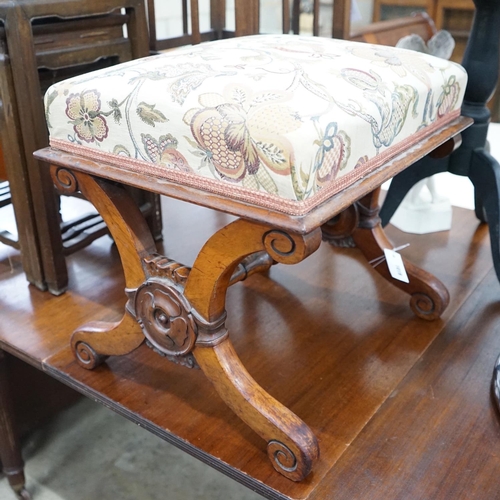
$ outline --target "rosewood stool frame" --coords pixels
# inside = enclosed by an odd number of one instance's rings
[[[252,379],[235,352],[225,325],[225,300],[228,287],[256,272],[267,270],[275,263],[296,264],[312,254],[324,239],[332,241],[351,237],[369,261],[383,255],[383,248],[394,248],[383,232],[378,215],[377,199],[380,184],[427,154],[447,155],[457,146],[460,132],[472,122],[467,118],[459,118],[420,143],[303,216],[291,216],[148,176],[49,148],[36,152],[34,156],[51,166],[52,177],[57,188],[66,195],[80,191],[97,209],[107,224],[121,256],[125,277],[127,301],[122,319],[116,323],[90,322],[77,329],[72,335],[71,346],[80,365],[90,370],[112,355],[126,355],[146,341],[150,347],[170,360],[191,367],[199,367],[211,381],[221,397],[232,410],[267,442],[268,455],[274,468],[290,480],[299,481],[306,477],[319,457],[319,447],[315,435],[301,419],[272,397]],[[141,213],[125,190],[114,182],[116,181],[213,208],[241,217],[213,234],[203,247],[191,269],[157,253],[152,235]],[[416,316],[431,320],[439,317],[449,303],[449,295],[443,284],[433,276],[405,261],[410,283],[392,280],[384,261],[374,269],[410,296],[410,305]]]

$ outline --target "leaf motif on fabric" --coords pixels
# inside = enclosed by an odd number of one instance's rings
[[[233,104],[223,104],[215,108],[220,114],[223,117],[231,124],[239,124],[244,123],[246,119],[246,115],[244,111],[240,106]]]
[[[155,104],[147,104],[146,102],[142,102],[137,105],[136,110],[137,114],[142,121],[150,126],[155,127],[155,123],[163,123],[168,121],[164,114],[155,108]]]
[[[260,185],[255,174],[253,175],[246,175],[243,179],[242,183],[245,188],[256,191],[259,191]]]
[[[249,136],[245,143],[244,147],[242,148],[242,152],[246,168],[249,174],[253,174],[257,172],[259,168],[260,164],[260,159],[256,148]]]
[[[362,90],[366,90],[377,91],[379,84],[379,78],[375,78],[376,73],[371,71],[369,73],[361,70],[350,68],[343,68],[341,71],[341,77],[349,83]]]
[[[55,88],[47,97],[47,107],[49,107],[58,95],[58,92]]]
[[[118,155],[124,156],[131,157],[131,155],[127,148],[125,146],[118,144],[119,145],[115,145],[113,149],[113,154]]]
[[[259,168],[256,174],[257,180],[258,178],[259,183],[264,189],[267,193],[278,195],[278,188],[275,182],[269,173],[266,168]]]
[[[53,90],[50,94],[47,95],[46,100],[45,113],[47,125],[48,129],[52,128],[49,118],[50,116],[50,107],[58,95],[58,91],[57,90]]]
[[[181,105],[182,105],[187,97],[190,93],[201,85],[206,79],[206,75],[201,73],[192,73],[180,78],[170,85],[170,89],[174,101]]]
[[[285,163],[286,159],[282,151],[279,147],[272,143],[261,142],[257,142],[257,145],[260,151],[271,161],[276,164]]]
[[[198,99],[199,104],[204,107],[216,107],[222,105],[226,102],[224,98],[221,94],[213,93],[206,93],[200,95]]]
[[[246,91],[241,87],[233,87],[231,91],[231,100],[236,103],[240,105],[242,105],[247,102],[248,98],[248,95]]]
[[[265,104],[271,102],[282,101],[289,98],[288,96],[284,97],[283,92],[261,92],[254,97],[251,103],[256,105],[261,104]]]
[[[234,151],[239,150],[245,147],[250,140],[249,136],[248,131],[244,122],[239,123],[235,123],[228,125],[224,132],[224,136],[226,143],[230,149]]]
[[[300,82],[304,87],[304,88],[318,97],[328,102],[332,102],[333,98],[328,91],[324,86],[313,81],[305,75],[301,75]]]

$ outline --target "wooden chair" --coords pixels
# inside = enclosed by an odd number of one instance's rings
[[[445,29],[449,29],[445,24],[446,11],[473,11],[475,7],[472,0],[437,0],[436,2],[434,19],[438,30]]]
[[[373,23],[350,33],[349,40],[391,46],[395,46],[400,39],[407,35],[414,34],[421,36],[423,40],[427,42],[437,31],[434,22],[426,12],[420,12],[404,18]]]
[[[490,113],[486,105],[492,95],[498,80],[499,49],[498,28],[500,24],[500,3],[496,0],[475,0],[476,10],[471,34],[462,65],[467,69],[469,77],[462,113],[474,119],[474,125],[464,134],[461,147],[449,158],[438,160],[423,159],[395,178],[391,184],[381,212],[382,223],[386,225],[410,188],[421,180],[437,173],[448,171],[455,174],[469,177],[475,187],[475,212],[479,220],[488,223],[489,227],[493,260],[497,276],[500,280],[500,165],[485,149]]]
[[[148,0],[148,19],[150,30],[150,47],[152,51],[164,50],[188,44],[196,44],[201,42],[260,33],[260,4],[258,0],[235,0],[235,31],[229,31],[226,26],[225,0],[210,0],[210,6],[211,30],[204,32],[200,32],[198,0],[190,0],[190,12],[188,12],[188,0],[180,0],[182,4],[182,35],[165,39],[157,39],[155,15],[156,10],[154,0]],[[334,1],[330,35],[335,38],[347,38],[350,30],[350,0]],[[291,3],[286,0],[282,0],[281,17],[282,32],[299,34],[300,0],[295,0]],[[319,36],[319,12],[320,0],[313,0],[313,36]],[[191,30],[188,29],[191,23]]]
[[[129,12],[123,15],[115,10],[124,2],[118,2],[83,7],[81,2],[40,2],[26,1],[14,5],[10,2],[0,2],[0,17],[4,22],[4,28],[0,28],[1,50],[0,70],[2,103],[0,140],[3,145],[8,181],[4,188],[13,205],[18,229],[18,239],[5,232],[0,233],[0,241],[21,249],[22,262],[28,281],[41,289],[48,289],[57,294],[66,290],[67,276],[64,256],[81,248],[106,233],[107,229],[98,215],[90,214],[60,224],[59,208],[51,185],[40,178],[31,154],[33,150],[47,140],[41,98],[47,87],[56,81],[90,70],[129,60],[134,56],[147,55],[147,47],[140,45],[138,36],[123,37],[123,26],[128,24],[131,33],[142,31],[142,36],[145,41],[146,28],[144,16],[138,18],[140,28],[136,28],[135,10],[142,7],[140,2],[130,2]],[[156,238],[161,238],[161,215],[158,197],[136,191],[134,197],[148,213],[148,219]],[[17,18],[25,33],[20,37],[17,28],[10,28]],[[45,211],[50,215],[37,225],[37,215]],[[18,92],[22,81],[26,92]]]
[[[373,7],[373,22],[378,22],[382,20],[382,10],[383,6],[400,7],[414,8],[416,9],[425,10],[433,19],[435,12],[435,0],[375,0]]]

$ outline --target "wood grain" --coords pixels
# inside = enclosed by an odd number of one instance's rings
[[[472,212],[459,209],[455,211],[452,231],[423,236],[408,235],[390,228],[389,235],[394,244],[412,243],[401,254],[439,277],[450,291],[451,301],[441,320],[430,323],[415,318],[407,306],[407,299],[368,267],[358,249],[340,249],[325,245],[297,266],[273,266],[268,277],[259,274],[229,289],[227,298],[228,322],[235,351],[257,383],[296,414],[318,437],[321,455],[314,472],[299,484],[278,476],[268,461],[260,439],[226,406],[202,372],[171,364],[145,346],[122,358],[111,359],[91,373],[78,366],[68,345],[71,331],[85,321],[95,319],[119,320],[124,303],[123,282],[118,256],[109,239],[95,243],[68,259],[72,288],[64,297],[52,297],[24,285],[20,271],[2,273],[0,284],[0,345],[69,384],[264,495],[268,498],[323,499],[346,491],[344,498],[363,499],[367,490],[356,491],[366,460],[404,419],[418,423],[421,392],[416,391],[412,404],[406,396],[398,410],[401,415],[380,413],[387,405],[397,403],[401,382],[419,366],[419,360],[448,329],[459,333],[468,320],[478,340],[471,335],[462,341],[463,353],[445,355],[437,348],[431,372],[456,371],[450,357],[456,359],[463,374],[477,358],[481,377],[471,374],[471,384],[466,391],[457,383],[439,395],[442,400],[454,402],[443,423],[457,443],[464,439],[467,447],[443,449],[435,435],[417,453],[411,448],[440,419],[438,410],[431,424],[415,433],[406,431],[412,438],[396,465],[411,473],[413,452],[425,463],[426,456],[457,456],[457,479],[480,448],[483,461],[492,441],[491,426],[495,425],[486,387],[492,366],[486,365],[498,355],[498,345],[483,340],[495,338],[495,306],[486,306],[486,320],[473,318],[483,309],[480,297],[467,309],[475,288],[495,303],[499,292],[492,281],[482,282],[492,272],[487,228],[477,223]],[[166,240],[165,254],[190,266],[207,238],[232,219],[228,216],[168,198],[164,202],[164,212],[177,214],[166,218],[165,232],[177,236]],[[370,498],[383,500],[389,484],[396,484],[392,498],[413,498],[404,494],[404,481],[388,466],[387,473]],[[432,498],[425,486],[428,469],[423,469],[409,484],[413,497]],[[432,484],[446,483],[449,492],[453,487],[451,469],[433,469]],[[483,477],[476,467],[477,480],[485,492],[493,492],[485,486],[499,469],[490,461]],[[357,440],[378,421],[374,447]],[[479,431],[470,433],[479,415],[483,414]],[[458,498],[466,498],[463,482],[458,482]],[[475,400],[472,412],[462,409]],[[479,357],[484,342],[486,359]],[[466,347],[474,340],[475,349]],[[469,389],[477,399],[470,400]],[[458,323],[445,327],[457,318]]]

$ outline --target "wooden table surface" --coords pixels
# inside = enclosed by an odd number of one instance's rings
[[[263,388],[302,418],[318,436],[322,456],[311,476],[296,484],[277,474],[267,459],[264,442],[229,410],[200,371],[174,365],[144,346],[130,355],[112,359],[91,373],[74,363],[68,344],[72,330],[90,319],[117,320],[125,302],[119,257],[108,236],[70,257],[70,290],[59,298],[27,286],[14,251],[0,247],[0,347],[131,419],[270,499],[378,499],[499,498],[500,448],[500,422],[490,399],[490,380],[495,358],[500,352],[500,288],[492,269],[487,227],[478,224],[472,211],[455,208],[453,230],[424,236],[408,235],[390,227],[388,233],[396,246],[411,243],[401,254],[438,276],[450,290],[451,302],[441,321],[428,322],[415,318],[408,307],[408,299],[369,268],[357,249],[338,249],[323,243],[320,250],[298,265],[274,267],[268,276],[256,275],[230,289],[228,297],[228,326],[237,352],[251,374]],[[229,221],[228,216],[178,201],[164,199],[165,254],[190,266],[200,247],[215,229]]]

